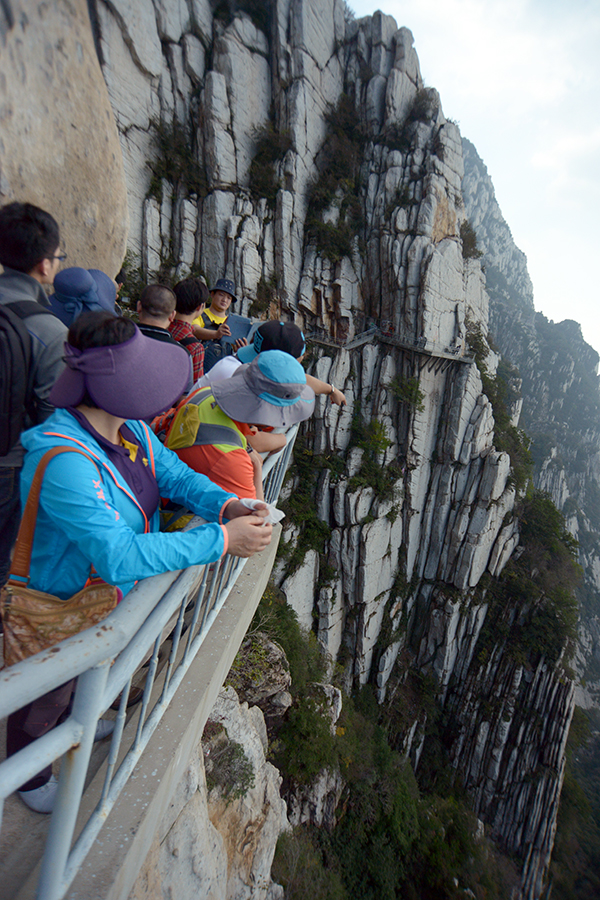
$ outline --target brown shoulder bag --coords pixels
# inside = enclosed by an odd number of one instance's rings
[[[104,582],[93,571],[82,590],[66,600],[28,587],[33,540],[43,478],[48,462],[62,452],[79,452],[96,464],[92,457],[83,451],[67,446],[58,446],[46,452],[37,467],[26,504],[17,539],[8,582],[0,592],[0,607],[4,631],[4,662],[7,667],[49,648],[65,639],[99,623],[114,609],[122,595],[119,589]]]

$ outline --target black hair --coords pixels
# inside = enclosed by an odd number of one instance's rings
[[[83,313],[74,321],[69,330],[67,339],[69,344],[82,351],[90,348],[117,345],[125,342],[135,336],[136,326],[132,319],[121,317],[115,317],[112,313],[102,310],[94,310]],[[87,391],[80,402],[88,407],[97,408],[96,404]]]
[[[173,291],[169,288],[165,286],[157,284],[146,285],[140,296],[139,301],[145,313],[156,318],[164,318],[169,316],[176,308],[176,297]]]
[[[188,277],[174,286],[173,290],[176,297],[176,307],[177,313],[184,315],[190,315],[200,306],[209,302],[209,291],[206,285],[200,278]]]
[[[73,323],[69,330],[67,339],[69,344],[82,351],[90,348],[117,345],[125,342],[134,336],[136,327],[132,319],[121,317],[116,317],[110,312],[103,310],[92,310],[81,314]]]
[[[13,202],[0,208],[0,264],[29,275],[39,262],[46,258],[51,258],[56,252],[60,243],[59,227],[53,216],[38,207],[28,203]]]

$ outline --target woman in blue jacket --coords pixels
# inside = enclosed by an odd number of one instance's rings
[[[83,450],[91,459],[78,453],[62,453],[50,461],[43,479],[30,568],[30,586],[66,599],[84,587],[92,565],[100,577],[126,594],[139,579],[163,572],[218,560],[226,552],[246,558],[263,549],[270,541],[272,526],[263,524],[266,508],[251,512],[233,494],[225,492],[202,475],[191,470],[159,442],[144,421],[170,407],[180,396],[187,382],[190,367],[178,347],[146,339],[132,321],[103,312],[92,312],[81,315],[70,329],[65,349],[66,367],[49,396],[57,409],[43,424],[27,431],[22,438],[26,453],[20,486],[24,504],[38,463],[48,449],[61,445]],[[54,727],[68,706],[72,690],[72,681],[8,717],[7,750],[9,756]],[[187,533],[159,533],[159,498],[165,495],[202,516],[208,523]],[[41,812],[51,812],[58,783],[47,768],[18,791],[29,807]]]

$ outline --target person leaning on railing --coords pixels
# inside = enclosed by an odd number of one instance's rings
[[[84,450],[92,459],[77,453],[63,453],[50,461],[43,480],[33,546],[29,586],[66,600],[84,587],[92,567],[100,577],[126,594],[140,578],[218,560],[225,552],[246,558],[268,546],[273,526],[262,524],[268,509],[249,510],[238,498],[189,468],[159,442],[144,421],[170,407],[183,392],[189,373],[188,360],[178,347],[145,338],[132,321],[102,311],[83,314],[70,328],[65,349],[66,367],[52,390],[50,400],[57,409],[47,421],[23,434],[26,453],[21,488],[24,503],[38,463],[47,450],[60,445]],[[38,699],[9,717],[7,729],[7,754],[13,754],[54,727],[69,706],[74,681]],[[169,496],[209,521],[189,532],[159,533],[159,497]],[[49,767],[21,787],[20,795],[27,805],[40,812],[51,812],[58,784]],[[112,724],[100,719],[97,738],[108,736]]]

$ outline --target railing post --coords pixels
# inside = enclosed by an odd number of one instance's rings
[[[65,892],[64,877],[94,740],[96,725],[103,710],[102,706],[111,660],[107,661],[79,676],[73,706],[72,716],[82,727],[81,741],[66,753],[62,760],[56,804],[53,812],[41,868],[39,884],[36,896],[38,900],[60,900]]]

